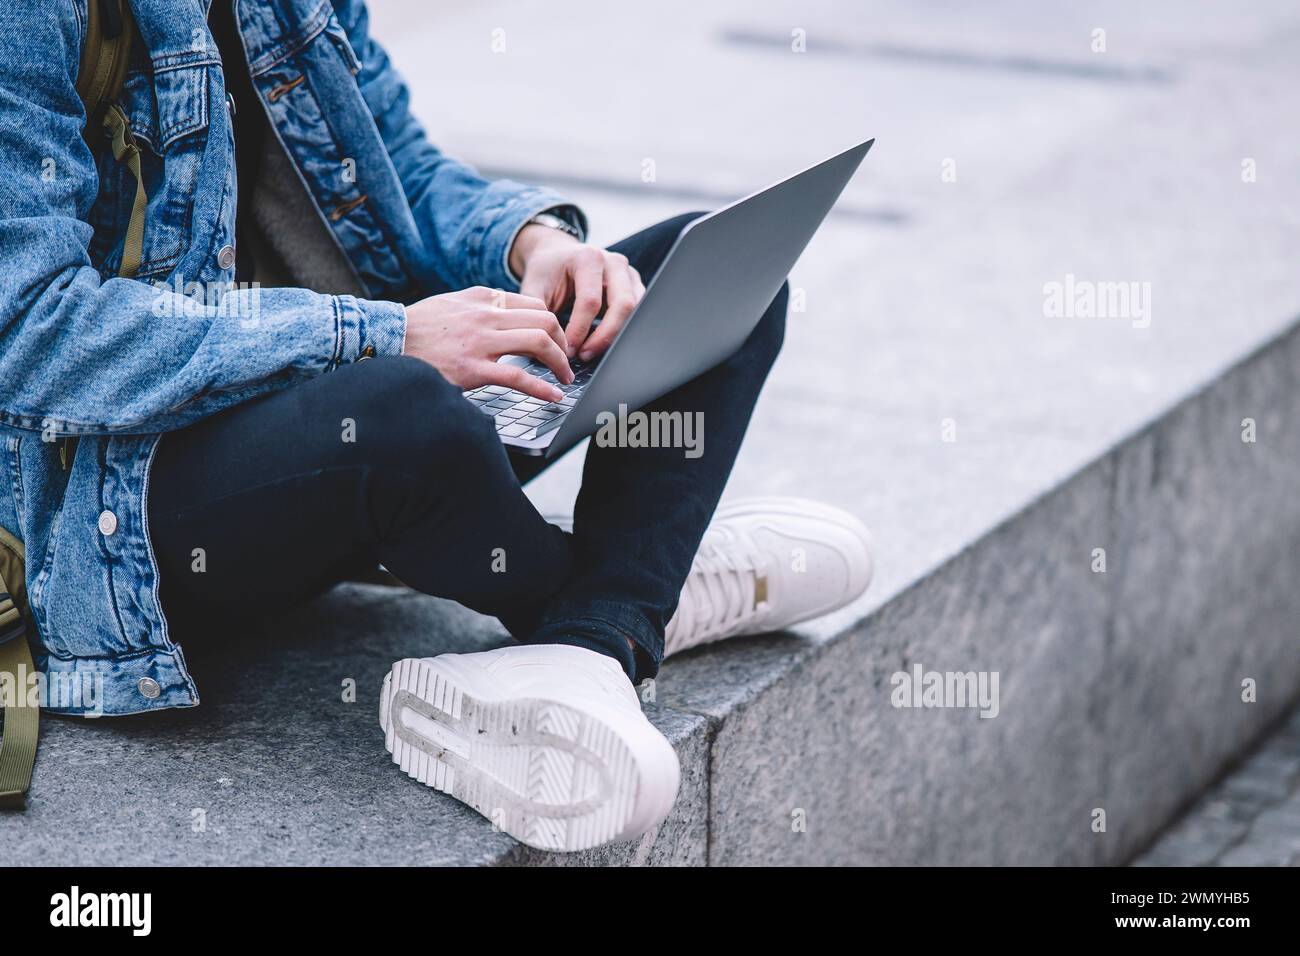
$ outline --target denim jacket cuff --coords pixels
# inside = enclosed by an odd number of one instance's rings
[[[401,303],[361,299],[348,295],[332,296],[337,322],[336,351],[331,362],[331,368],[356,361],[364,355],[399,355],[403,351],[406,329],[406,311]]]
[[[481,271],[480,284],[513,292],[519,290],[519,281],[511,272],[508,265],[509,253],[518,234],[531,218],[543,212],[550,212],[572,223],[585,237],[588,229],[587,217],[581,209],[553,191],[543,188],[527,187],[512,195],[505,205],[495,212],[481,240],[478,259]]]

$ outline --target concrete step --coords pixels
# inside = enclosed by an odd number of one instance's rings
[[[1292,488],[1300,465],[1300,433],[1283,425],[1299,412],[1300,331],[1296,329],[1035,500],[861,621],[819,642],[754,641],[673,663],[660,700],[712,718],[710,863],[1093,864],[1124,862],[1288,707],[1300,690],[1300,656],[1296,653],[1300,598],[1293,587],[1300,513]],[[999,674],[1000,708],[991,720],[970,709],[906,709],[893,706],[892,677],[920,665],[927,670]],[[1267,409],[1270,447],[1240,442],[1242,409]],[[1256,702],[1242,701],[1245,679],[1256,682]],[[1106,549],[1106,572],[1094,571],[1097,548]],[[806,832],[791,830],[796,810],[809,824]],[[1105,832],[1091,829],[1103,810]]]
[[[667,822],[640,842],[562,858],[524,848],[464,807],[407,779],[390,764],[377,725],[376,691],[393,658],[489,648],[504,640],[499,625],[447,602],[380,586],[346,586],[290,616],[188,649],[205,701],[196,710],[111,721],[48,720],[31,804],[26,813],[0,816],[0,844],[12,863],[357,863],[464,864],[857,862],[878,863],[1115,863],[1125,861],[1290,704],[1300,686],[1295,624],[1300,618],[1300,594],[1292,586],[1300,520],[1293,479],[1300,465],[1300,434],[1282,425],[1300,415],[1300,329],[1293,330],[1045,494],[871,612],[828,635],[794,634],[745,639],[683,655],[664,667],[649,714],[676,745],[684,772],[680,800]],[[891,676],[919,664],[928,670],[999,673],[998,714],[985,720],[974,710],[893,707]],[[1258,411],[1263,439],[1243,446],[1239,422],[1245,411]],[[1241,680],[1257,680],[1257,702],[1241,702]],[[1107,548],[1107,571],[1092,571],[1096,547]],[[1106,811],[1106,832],[1090,829],[1098,807]]]

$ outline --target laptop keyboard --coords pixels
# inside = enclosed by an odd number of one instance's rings
[[[559,388],[565,395],[560,402],[549,402],[500,385],[488,385],[464,392],[464,396],[482,412],[493,417],[498,434],[504,437],[531,439],[539,437],[558,428],[571,409],[576,405],[597,364],[574,360],[569,363],[575,375],[573,383],[566,385],[559,382],[549,368],[535,361],[524,367],[525,372]]]

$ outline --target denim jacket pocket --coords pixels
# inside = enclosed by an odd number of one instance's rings
[[[137,279],[161,278],[172,271],[189,246],[195,195],[209,122],[211,65],[205,63],[160,66],[132,71],[126,79],[119,100],[140,153],[141,170],[148,200],[142,259]],[[96,156],[101,188],[89,221],[94,229],[91,251],[92,260],[105,278],[117,273],[121,264],[122,246],[136,191],[136,180],[125,162],[116,161],[106,140]]]
[[[84,495],[70,493],[54,515],[48,546],[33,579],[29,580],[29,599],[44,651],[56,659],[116,657],[142,649],[128,640],[114,589],[113,574],[130,573],[107,552],[102,542],[102,534],[95,525],[95,504]]]

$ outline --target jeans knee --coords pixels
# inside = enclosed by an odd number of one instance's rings
[[[783,345],[789,304],[790,292],[788,281],[784,281],[762,316],[743,348],[770,366],[777,359]]]
[[[405,356],[373,360],[370,379],[365,390],[365,418],[370,434],[365,442],[367,463],[374,467],[422,479],[439,470],[473,470],[473,464],[491,455],[502,456],[502,447],[489,418],[463,398],[461,389],[445,379],[435,368],[421,360]]]
[[[675,232],[679,234],[691,223],[710,214],[708,211],[694,211],[680,214],[671,218],[665,222],[665,226],[670,226]]]
[[[346,372],[365,378],[364,386],[358,384],[357,388],[363,392],[369,407],[392,410],[393,403],[437,392],[442,388],[451,386],[436,369],[427,362],[408,355],[379,357],[347,367]]]
[[[702,212],[689,212],[668,218],[653,225],[626,240],[611,247],[613,251],[625,253],[647,282],[660,267],[684,229],[692,222],[708,213]]]

